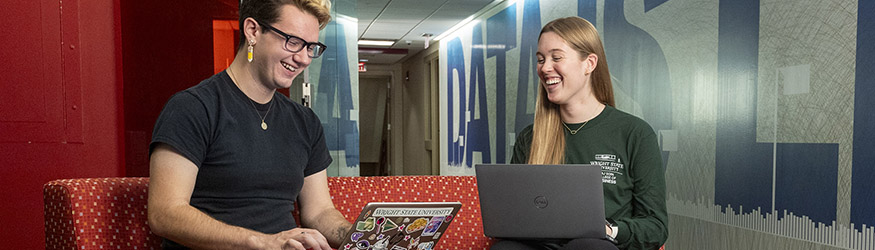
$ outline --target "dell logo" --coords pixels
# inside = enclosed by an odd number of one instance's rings
[[[542,196],[537,196],[536,198],[535,196],[534,202],[535,206],[542,209],[547,207],[548,205],[548,201],[546,197]]]

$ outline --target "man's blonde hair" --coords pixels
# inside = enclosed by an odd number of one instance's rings
[[[331,17],[330,11],[331,3],[329,0],[242,0],[239,9],[240,45],[238,49],[242,49],[247,43],[243,27],[245,19],[250,17],[260,22],[265,22],[270,25],[278,21],[281,7],[285,5],[291,5],[296,7],[304,12],[315,16],[320,26],[320,30],[325,28],[330,21]],[[266,31],[267,27],[262,27],[262,31]]]

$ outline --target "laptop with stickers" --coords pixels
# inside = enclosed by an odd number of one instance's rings
[[[423,250],[433,249],[451,223],[462,206],[460,202],[373,202],[366,205],[356,220],[338,250],[356,250],[361,249],[382,250],[408,250],[412,249]]]
[[[605,238],[605,217],[601,167],[596,165],[533,165],[511,164],[477,164],[475,169],[485,236],[497,238],[530,239],[545,240],[554,239]]]

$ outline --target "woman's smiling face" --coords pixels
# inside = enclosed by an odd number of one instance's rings
[[[566,104],[572,101],[580,101],[591,93],[590,78],[589,74],[595,68],[595,63],[581,57],[578,51],[570,47],[564,39],[554,32],[546,32],[541,35],[538,45],[538,50],[536,54],[538,67],[537,68],[541,83],[546,91],[548,99],[553,103],[560,105]]]

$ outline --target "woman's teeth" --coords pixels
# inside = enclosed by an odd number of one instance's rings
[[[561,82],[561,79],[557,78],[550,78],[545,81],[545,82],[547,85],[551,85],[556,84]]]

